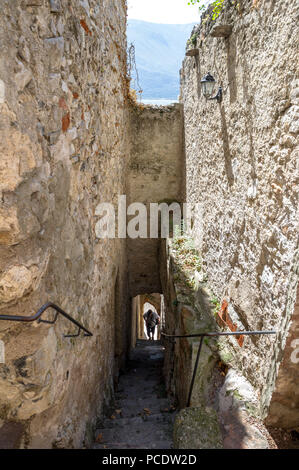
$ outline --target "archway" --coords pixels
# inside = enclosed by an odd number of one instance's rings
[[[159,326],[156,330],[155,339],[158,340],[160,339],[160,335],[161,329],[164,324],[163,301],[163,295],[159,293],[155,293],[151,294],[144,294],[138,295],[132,299],[132,325],[131,344],[131,348],[135,348],[137,340],[143,340],[147,339],[143,316],[144,312],[151,308],[160,316],[161,322]]]

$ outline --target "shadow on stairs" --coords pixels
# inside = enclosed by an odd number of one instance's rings
[[[167,397],[163,381],[162,371],[164,355],[164,349],[159,341],[149,341],[139,340],[136,347],[131,353],[126,373],[120,376],[117,390],[115,394],[115,409],[110,416],[105,418],[96,432],[94,449],[171,449],[173,444],[172,434],[175,411]]]

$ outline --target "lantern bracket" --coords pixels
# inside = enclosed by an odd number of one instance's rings
[[[221,103],[223,94],[222,87],[219,87],[217,94],[213,97],[209,98],[206,99],[210,100],[217,100],[218,103]]]

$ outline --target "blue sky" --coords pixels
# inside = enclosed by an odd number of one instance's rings
[[[198,10],[198,6],[188,5],[188,0],[128,0],[128,15],[129,19],[137,19],[155,23],[174,24],[182,24],[199,22],[200,16]],[[205,3],[211,3],[212,0],[205,0]]]

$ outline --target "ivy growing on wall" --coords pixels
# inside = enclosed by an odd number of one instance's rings
[[[223,8],[225,0],[216,0],[211,3],[211,4],[213,8],[212,11],[212,20],[216,20],[220,14]],[[199,10],[204,12],[205,10],[206,12],[207,6],[202,2],[205,0],[189,0],[188,3],[188,5],[194,5],[199,4]]]

